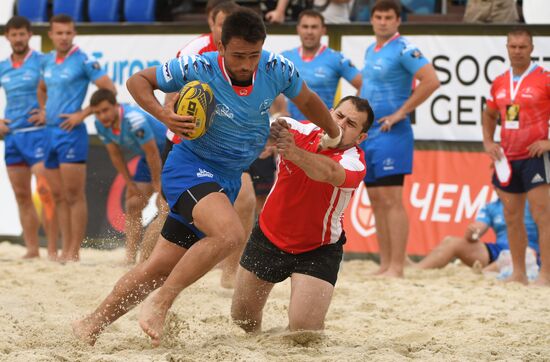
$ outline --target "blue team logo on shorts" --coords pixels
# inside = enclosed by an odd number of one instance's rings
[[[395,160],[392,158],[386,158],[383,162],[383,169],[384,171],[393,170],[394,168]]]

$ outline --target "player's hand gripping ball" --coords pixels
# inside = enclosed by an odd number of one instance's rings
[[[195,130],[191,133],[186,135],[186,138],[191,140],[196,139],[204,135],[212,123],[215,114],[216,102],[213,92],[208,84],[197,81],[193,81],[186,84],[180,91],[174,110],[176,114],[183,116],[192,116],[195,120]]]

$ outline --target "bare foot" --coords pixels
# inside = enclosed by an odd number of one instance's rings
[[[520,283],[524,285],[527,285],[528,283],[528,279],[526,275],[513,272],[512,275],[504,280],[504,282],[509,283],[513,282]]]
[[[548,277],[543,277],[543,276],[539,274],[539,276],[535,280],[532,285],[538,287],[549,287],[550,285],[550,278]]]
[[[152,347],[159,347],[167,312],[169,308],[157,299],[158,292],[151,295],[143,302],[141,311],[139,315],[139,324],[143,331],[151,338]]]
[[[78,339],[92,346],[94,345],[99,335],[100,331],[94,327],[89,317],[84,318],[73,322],[71,324],[73,335]]]
[[[387,271],[388,269],[388,267],[379,267],[379,269],[369,275],[376,276],[381,275]]]
[[[56,252],[55,254],[53,253],[48,253],[48,259],[49,261],[53,261],[54,262],[59,261],[59,258]]]
[[[27,253],[22,256],[22,259],[26,259],[39,258],[39,251],[33,252],[28,251]]]
[[[403,278],[404,276],[404,274],[402,270],[398,271],[399,270],[391,269],[391,268],[387,270],[383,273],[379,275],[382,277],[395,278]]]

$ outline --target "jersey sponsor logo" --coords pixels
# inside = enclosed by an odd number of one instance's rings
[[[219,102],[216,106],[215,110],[215,114],[219,115],[219,116],[228,118],[233,119],[234,117],[234,115],[230,108],[224,104],[220,103]]]
[[[212,178],[214,177],[212,173],[208,171],[201,168],[199,168],[199,172],[197,172],[196,176],[199,177],[205,177]]]
[[[314,70],[314,76],[320,78],[326,78],[327,76],[327,75],[324,68],[323,67],[319,67]]]
[[[137,137],[141,139],[143,139],[145,135],[145,132],[143,128],[140,128],[138,129],[134,132],[136,136]]]
[[[266,99],[260,104],[259,109],[260,114],[263,115],[267,114],[270,108],[273,101],[273,99],[269,99],[271,98],[267,99]]]
[[[172,81],[173,77],[170,71],[168,62],[165,62],[162,67],[162,71],[164,79],[167,83],[171,81]]]

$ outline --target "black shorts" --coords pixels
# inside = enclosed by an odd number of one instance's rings
[[[256,195],[268,195],[274,183],[276,167],[274,158],[275,157],[271,156],[264,159],[256,159],[245,172],[249,173],[251,177]]]
[[[393,175],[384,177],[378,179],[377,178],[375,182],[371,182],[365,183],[366,188],[367,187],[374,187],[395,186],[403,186],[404,184],[404,179],[405,175],[403,174],[395,174],[397,175]]]
[[[336,282],[339,269],[343,254],[343,245],[346,239],[344,232],[337,243],[323,246],[311,251],[299,254],[291,254],[279,249],[266,237],[257,224],[254,229],[246,246],[240,261],[240,265],[247,270],[255,274],[258,278],[271,283],[278,283],[283,281],[294,273],[308,275],[328,282],[334,286]]]
[[[174,144],[171,140],[167,139],[166,138],[166,142],[161,154],[161,163],[163,167],[165,163],[168,156],[168,155],[172,149]]]
[[[198,241],[201,239],[189,228],[185,225],[170,216],[168,216],[165,222],[161,231],[162,237],[166,239],[166,240],[186,249],[188,249]]]
[[[502,186],[495,174],[493,174],[492,183],[498,188],[506,192],[513,193],[525,193],[534,188],[541,185],[550,184],[550,152],[546,152],[540,157],[510,161],[512,172],[511,178],[507,186]]]

